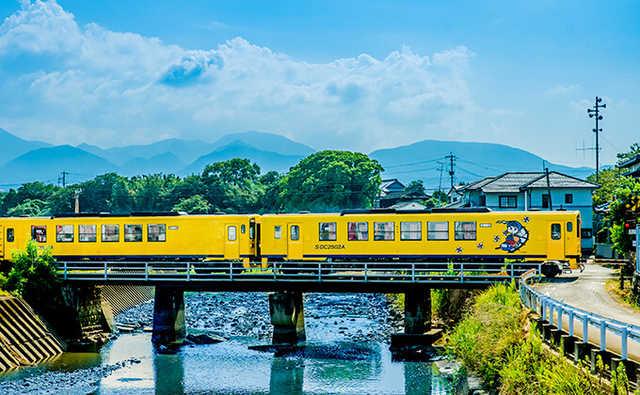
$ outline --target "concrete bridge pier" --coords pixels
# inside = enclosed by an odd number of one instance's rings
[[[441,335],[441,330],[431,330],[431,288],[418,288],[406,291],[404,295],[404,334],[392,334],[390,349],[395,356],[411,357],[415,356],[419,358],[420,354],[419,350],[431,346]]]
[[[155,292],[152,341],[156,345],[178,345],[184,342],[186,335],[184,293],[184,289],[175,287],[156,286]]]
[[[273,292],[269,294],[269,306],[271,322],[273,326],[273,333],[272,344],[295,344],[306,340],[304,321],[303,296],[301,292],[285,291],[280,292]]]
[[[431,289],[420,289],[416,290],[412,290],[405,293],[404,310],[405,315],[404,318],[405,334],[410,335],[420,335],[425,333],[431,329]]]

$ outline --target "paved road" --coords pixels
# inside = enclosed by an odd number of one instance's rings
[[[552,297],[569,305],[601,315],[610,318],[640,326],[640,313],[636,312],[632,308],[619,303],[609,295],[605,288],[605,282],[610,279],[617,277],[612,270],[598,265],[587,265],[583,273],[565,274],[556,279],[552,282],[546,283],[542,283],[536,286],[542,293]]]
[[[571,275],[564,275],[550,282],[540,283],[536,287],[538,291],[555,299],[577,308],[596,314],[634,325],[640,325],[640,314],[631,308],[619,303],[607,293],[605,286],[606,280],[618,278],[612,270],[596,265],[587,265],[584,272]],[[605,348],[621,356],[622,350],[622,340],[619,334],[607,330],[605,336]],[[588,342],[596,346],[600,346],[601,338],[601,326],[590,322],[586,327]],[[628,337],[627,342],[628,359],[640,362],[640,339]],[[583,334],[585,329],[580,318],[574,318],[574,334],[580,338],[584,338]],[[561,326],[565,331],[569,332],[569,317],[563,313]],[[558,313],[554,311],[553,322],[558,326]]]

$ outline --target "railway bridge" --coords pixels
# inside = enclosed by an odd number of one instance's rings
[[[535,269],[539,276],[541,266],[536,263],[494,263],[460,262],[455,263],[413,262],[285,262],[270,268],[259,267],[238,269],[237,262],[81,262],[59,262],[58,275],[65,284],[79,289],[101,285],[143,285],[155,287],[153,330],[152,339],[155,344],[180,344],[186,336],[184,301],[184,292],[260,291],[268,292],[271,322],[273,326],[273,344],[290,344],[305,340],[303,292],[341,292],[404,293],[404,333],[394,336],[398,344],[429,342],[429,336],[425,336],[431,328],[431,290],[435,288],[482,288],[498,282],[511,282],[528,270]],[[82,292],[88,296],[96,293]]]

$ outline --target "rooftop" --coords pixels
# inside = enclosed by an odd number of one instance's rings
[[[555,171],[549,173],[548,181],[545,172],[509,172],[496,177],[488,177],[477,182],[467,186],[466,190],[481,190],[486,193],[507,192],[517,193],[526,189],[543,188],[584,188],[597,189],[598,185],[564,174]]]

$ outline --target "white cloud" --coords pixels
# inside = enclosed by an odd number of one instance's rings
[[[94,24],[79,26],[74,17],[53,1],[24,2],[21,10],[6,19],[0,27],[0,101],[14,104],[0,107],[0,126],[33,137],[68,143],[90,142],[107,146],[149,141],[171,136],[212,139],[226,132],[251,129],[281,132],[316,147],[339,147],[367,150],[383,146],[412,142],[420,138],[474,137],[458,131],[470,129],[479,112],[470,92],[466,78],[468,64],[473,53],[463,46],[430,55],[418,54],[406,46],[380,60],[365,54],[324,63],[309,63],[249,42],[242,38],[235,38],[208,50],[189,50],[138,34],[113,32]]]

